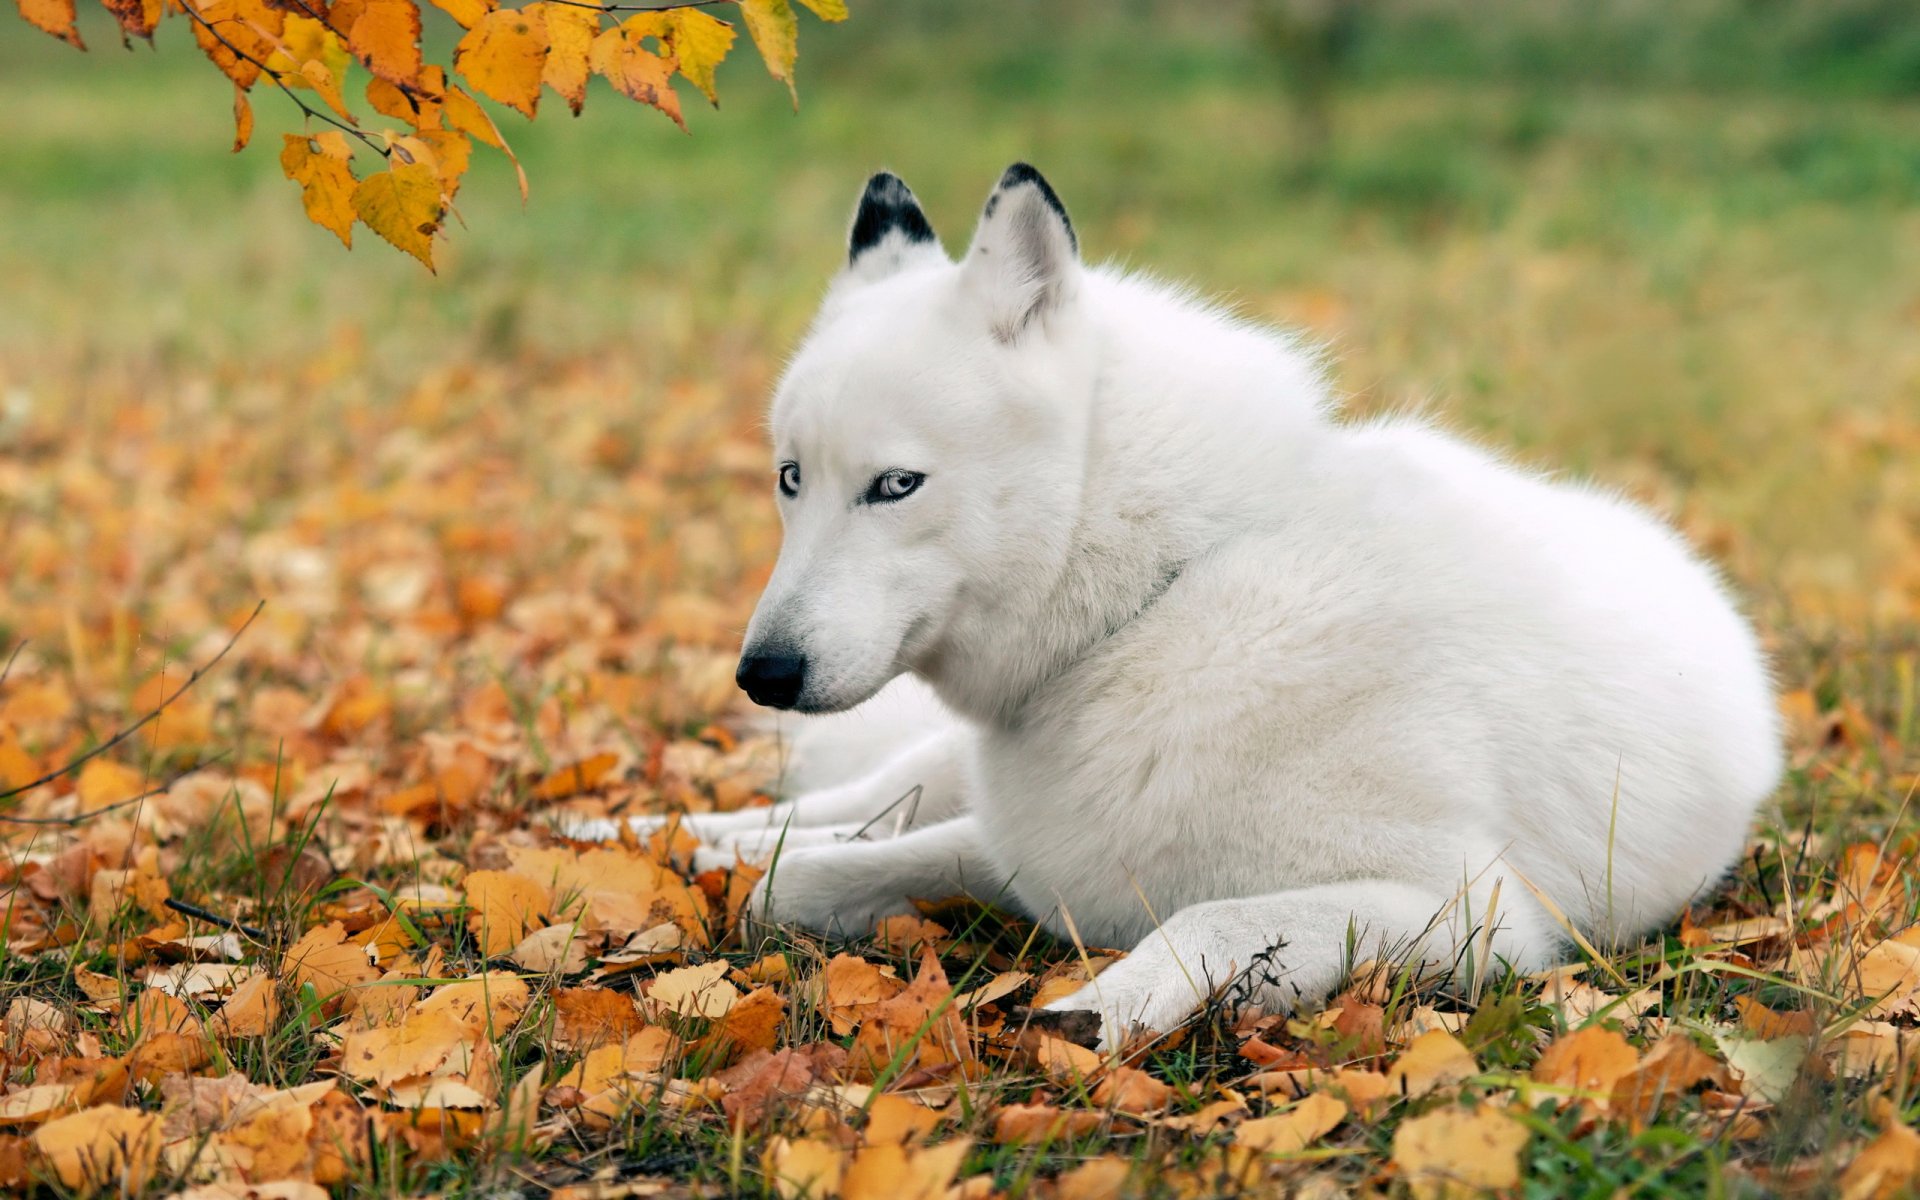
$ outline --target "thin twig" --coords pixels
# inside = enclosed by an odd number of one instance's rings
[[[358,128],[308,104],[274,71],[259,60],[241,50],[226,38],[203,17],[190,0],[181,0],[182,10],[212,37],[239,59],[253,65],[284,93],[310,118],[316,118],[335,126],[384,156],[391,154],[390,149],[373,136]]]
[[[188,775],[213,765],[226,757],[224,753],[194,764],[177,772],[165,781],[134,796],[76,815],[61,817],[24,817],[0,812],[0,821],[11,824],[50,827],[73,827],[115,810],[125,808],[166,792],[173,786]]]
[[[187,916],[245,934],[260,941],[267,941],[271,938],[267,932],[246,924],[234,918],[227,917],[195,905],[169,897],[164,903],[167,908]]]
[[[29,639],[23,638],[14,648],[7,658],[4,668],[0,668],[0,685],[4,685],[14,665],[15,661],[28,643]]]
[[[71,773],[87,762],[111,749],[157,718],[160,714],[222,660],[256,619],[264,607],[266,600],[262,599],[241,625],[233,633],[217,654],[196,670],[183,683],[138,721],[126,727],[98,746],[70,760],[62,766],[22,785],[0,791],[0,800],[10,799]]]

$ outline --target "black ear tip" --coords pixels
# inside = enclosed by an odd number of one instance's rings
[[[849,240],[849,262],[877,245],[890,233],[897,231],[909,244],[932,242],[935,234],[912,192],[900,177],[882,170],[870,177],[862,194]]]
[[[1009,166],[1003,174],[999,186],[1003,188],[1015,186],[1024,183],[1034,183],[1051,193],[1050,186],[1040,172],[1030,164],[1020,160]]]
[[[879,171],[872,175],[867,182],[863,196],[863,203],[872,202],[897,204],[914,202],[911,191],[900,177],[888,171]]]
[[[1058,217],[1065,227],[1069,240],[1077,251],[1077,234],[1063,204],[1052,187],[1043,175],[1029,163],[1019,161],[1010,165],[1002,175],[994,196],[988,198],[987,215],[991,216],[997,204],[998,193],[1021,185],[1031,185],[1037,189],[1045,202]]]

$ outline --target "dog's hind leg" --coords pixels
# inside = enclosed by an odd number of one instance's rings
[[[1100,1015],[1103,1048],[1116,1049],[1136,1027],[1169,1032],[1196,1013],[1218,992],[1278,1012],[1325,999],[1358,961],[1405,962],[1425,969],[1534,970],[1550,962],[1560,942],[1547,916],[1521,886],[1507,886],[1500,894],[1489,932],[1485,908],[1494,892],[1489,877],[1451,894],[1403,882],[1380,880],[1334,883],[1254,897],[1205,902],[1178,911],[1123,958],[1075,993],[1047,1006],[1054,1011],[1093,1011]]]

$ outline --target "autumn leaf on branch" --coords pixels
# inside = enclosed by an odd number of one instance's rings
[[[523,201],[529,192],[525,171],[477,95],[535,119],[543,87],[561,96],[576,116],[583,110],[590,78],[597,73],[618,93],[653,108],[688,129],[672,79],[677,74],[718,108],[717,69],[738,41],[734,24],[713,14],[719,0],[674,3],[535,0],[505,8],[496,0],[430,0],[464,30],[446,65],[426,60],[420,0],[101,0],[126,37],[151,38],[162,19],[184,18],[204,56],[233,83],[234,151],[248,147],[257,122],[251,94],[264,81],[290,100],[303,116],[304,130],[284,135],[282,170],[299,188],[307,217],[351,247],[355,220],[433,270],[433,241],[443,230],[470,161],[473,140],[502,152],[514,166]],[[730,0],[771,75],[793,92],[799,22],[790,0]],[[24,21],[84,51],[73,0],[14,0]],[[349,101],[349,74],[363,71],[365,107],[405,129],[367,125]],[[844,0],[799,0],[819,19],[837,23],[849,15]]]

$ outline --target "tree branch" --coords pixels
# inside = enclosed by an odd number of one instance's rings
[[[308,104],[274,71],[265,64],[238,48],[205,19],[190,0],[180,0],[181,10],[238,59],[253,65],[296,104],[310,118],[316,118],[335,126],[383,156],[389,155],[392,151],[377,139],[358,128]]]

